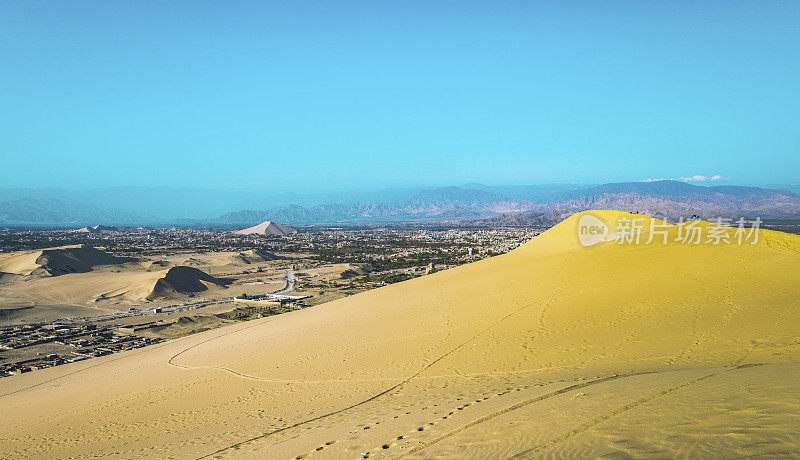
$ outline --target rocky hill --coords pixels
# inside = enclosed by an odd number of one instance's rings
[[[570,191],[556,196],[544,203],[540,203],[530,212],[503,215],[479,221],[483,224],[531,226],[547,226],[552,225],[577,212],[593,209],[609,209],[629,211],[667,219],[674,222],[697,215],[704,219],[754,217],[777,219],[797,218],[800,214],[800,196],[790,191],[738,186],[698,186],[676,181],[660,181],[648,183],[640,182],[607,184],[586,189]]]

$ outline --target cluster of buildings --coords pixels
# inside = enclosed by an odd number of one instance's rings
[[[235,236],[228,232],[206,229],[172,227],[168,228],[120,228],[110,231],[105,231],[96,233],[62,229],[43,230],[39,229],[0,229],[0,251],[12,251],[44,248],[78,244],[85,244],[101,248],[119,255],[142,255],[183,250],[200,251],[211,251],[238,250],[253,246],[240,236]]]
[[[122,351],[146,346],[163,341],[163,339],[114,334],[111,326],[100,326],[93,324],[72,325],[68,324],[27,324],[0,328],[0,377],[22,373]],[[13,351],[13,355],[8,354]]]
[[[440,253],[455,254],[468,254],[471,248],[473,256],[484,256],[507,252],[540,232],[540,229],[508,227],[497,228],[465,227],[435,227],[410,224],[384,226],[314,227],[302,232],[286,235],[271,235],[255,240],[220,229],[190,228],[121,228],[99,232],[77,232],[73,230],[0,230],[0,251],[8,251],[41,248],[75,244],[88,244],[119,255],[138,256],[181,251],[238,251],[252,248],[255,243],[270,251],[290,253],[306,252],[312,254],[323,251],[368,245],[377,256],[384,249],[388,256],[418,254],[435,247]],[[397,251],[404,248],[407,252]]]
[[[403,266],[410,267],[416,265],[425,266],[431,263],[438,264],[455,265],[510,251],[537,235],[541,230],[521,228],[442,228],[386,227],[366,228],[350,227],[352,228],[319,229],[294,235],[290,238],[272,243],[287,246],[283,248],[270,248],[274,251],[299,252],[315,255],[328,262],[353,262],[370,263],[378,267],[393,268]]]

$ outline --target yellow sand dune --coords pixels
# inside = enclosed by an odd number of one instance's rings
[[[42,250],[37,251],[26,251],[12,254],[0,259],[0,272],[22,275],[30,275],[32,271],[41,267],[35,262],[42,254]]]
[[[211,288],[223,288],[225,284],[223,280],[216,278],[196,268],[184,266],[177,266],[171,268],[155,281],[151,293],[145,298],[148,300],[154,300],[162,298],[169,298],[178,297],[189,293],[193,293],[205,291]]]
[[[95,266],[123,264],[132,260],[111,255],[90,246],[73,245],[33,251],[27,251],[0,259],[0,272],[22,275],[56,276],[71,273],[83,273],[91,271]]]
[[[211,289],[224,288],[225,284],[222,280],[215,278],[196,268],[184,266],[176,266],[168,269],[154,272],[138,273],[133,273],[124,278],[127,282],[112,289],[107,290],[94,297],[100,300],[114,299],[118,300],[141,301],[146,300],[150,301],[174,298],[179,298],[188,294],[202,292]],[[118,280],[122,277],[111,277]]]
[[[524,458],[540,456],[570,458],[800,456],[800,390],[795,383],[800,375],[800,237],[761,230],[757,244],[685,244],[675,241],[679,229],[669,225],[666,244],[621,244],[611,241],[584,247],[577,236],[583,213],[572,217],[509,254],[386,287],[308,309],[213,330],[142,349],[0,380],[0,457],[67,457],[71,456],[158,457],[250,456],[260,458]],[[590,213],[608,225],[610,236],[621,231],[616,220],[640,217],[614,211]],[[731,237],[735,229],[721,229]]]
[[[5,303],[30,303],[60,305],[84,305],[99,301],[119,301],[136,302],[158,300],[180,297],[189,294],[224,288],[224,282],[196,268],[183,266],[182,265],[151,271],[136,269],[114,271],[104,270],[94,270],[88,273],[71,273],[53,277],[36,277],[19,281],[2,287],[2,297]]]

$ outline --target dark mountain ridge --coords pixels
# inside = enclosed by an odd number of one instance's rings
[[[800,218],[800,196],[790,191],[746,186],[700,186],[678,181],[614,183],[582,187],[572,184],[517,186],[487,186],[479,184],[442,187],[392,188],[371,192],[317,193],[309,194],[286,193],[269,195],[265,192],[217,192],[208,190],[165,187],[115,187],[90,191],[71,192],[55,189],[22,190],[18,189],[0,189],[0,225],[74,227],[101,225],[139,226],[145,225],[252,225],[267,220],[293,225],[336,223],[422,222],[427,221],[470,221],[499,218],[521,223],[528,219],[538,222],[577,211],[596,208],[637,211],[673,219],[697,214],[703,216],[755,216],[787,219]]]
[[[611,209],[642,213],[675,222],[697,215],[706,220],[744,217],[749,218],[790,219],[800,217],[800,195],[786,190],[776,190],[745,186],[698,186],[676,181],[659,181],[647,183],[613,183],[569,192],[554,198],[547,203],[538,204],[535,210],[523,213],[506,214],[485,220],[482,224],[493,225],[552,225],[574,213],[592,209]]]

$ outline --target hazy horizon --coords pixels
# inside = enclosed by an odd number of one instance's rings
[[[357,193],[397,190],[419,190],[455,187],[467,189],[479,187],[500,188],[531,187],[548,187],[571,186],[577,188],[588,188],[606,184],[669,181],[682,182],[690,185],[711,187],[716,186],[730,186],[753,187],[769,189],[779,189],[783,187],[795,193],[800,193],[800,185],[792,183],[781,184],[757,183],[733,181],[729,179],[709,180],[680,180],[680,178],[671,178],[655,180],[631,180],[587,182],[552,182],[530,183],[493,183],[474,181],[463,183],[433,183],[413,185],[377,185],[371,186],[355,184],[348,188],[333,188],[317,187],[293,189],[288,186],[284,188],[279,188],[220,186],[204,186],[200,184],[196,186],[188,186],[164,184],[150,185],[143,185],[127,183],[109,185],[65,187],[50,186],[40,187],[0,187],[0,190],[41,191],[51,190],[55,191],[86,192],[119,189],[142,189],[153,190],[162,189],[192,191],[190,190],[225,193],[241,193],[248,192],[266,195],[315,195]]]

